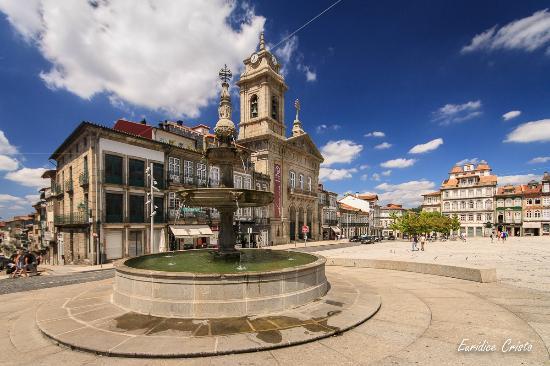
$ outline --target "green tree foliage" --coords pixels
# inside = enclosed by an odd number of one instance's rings
[[[457,231],[460,227],[460,221],[455,217],[452,218],[445,216],[438,212],[416,212],[410,211],[399,217],[392,214],[393,224],[389,227],[393,230],[398,230],[405,234],[412,235],[428,234],[434,232],[436,233],[449,234],[451,230]]]

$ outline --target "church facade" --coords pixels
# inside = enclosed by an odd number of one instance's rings
[[[323,161],[323,157],[309,135],[305,132],[299,119],[300,106],[297,99],[295,103],[296,115],[292,126],[291,135],[287,137],[284,106],[285,94],[288,88],[280,71],[280,66],[275,56],[266,49],[262,33],[260,37],[259,49],[244,61],[245,69],[237,83],[240,90],[240,119],[238,137],[238,143],[253,151],[251,158],[256,171],[271,176],[270,188],[274,195],[274,202],[269,206],[270,244],[275,245],[297,240],[303,240],[307,237],[316,240],[320,239],[317,197],[317,191],[320,165]],[[303,233],[305,225],[309,232]]]

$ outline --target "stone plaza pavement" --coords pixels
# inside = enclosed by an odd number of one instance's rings
[[[471,238],[464,242],[460,241],[432,242],[427,243],[424,251],[411,251],[411,243],[403,241],[384,241],[380,243],[363,245],[331,250],[324,250],[318,253],[326,257],[333,258],[378,259],[387,259],[475,267],[496,268],[498,279],[500,283],[550,292],[550,237],[510,237],[505,242],[494,240],[492,244],[490,238]]]
[[[327,275],[335,274],[356,281],[362,281],[381,297],[382,307],[372,318],[341,335],[291,347],[259,352],[200,358],[178,359],[151,359],[107,357],[58,346],[41,334],[35,322],[37,307],[63,299],[69,299],[83,292],[108,284],[109,280],[4,295],[0,297],[0,317],[4,320],[0,335],[0,364],[4,365],[361,365],[550,365],[548,349],[550,345],[550,293],[499,283],[480,283],[430,275],[376,269],[337,267],[327,267]],[[485,343],[497,347],[495,352],[458,352],[457,348],[464,339],[467,345]],[[530,342],[531,352],[502,352],[502,346],[509,338],[513,344]]]

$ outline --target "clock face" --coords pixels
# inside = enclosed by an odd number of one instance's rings
[[[253,53],[250,59],[252,63],[256,63],[258,60],[258,54],[254,53],[254,55]]]
[[[272,60],[271,58],[273,64],[276,65],[278,64],[277,60],[275,56],[272,56]]]

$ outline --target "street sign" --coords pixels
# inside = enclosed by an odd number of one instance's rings
[[[304,233],[304,234],[309,232],[309,227],[307,225],[303,225],[302,228],[302,233]]]

